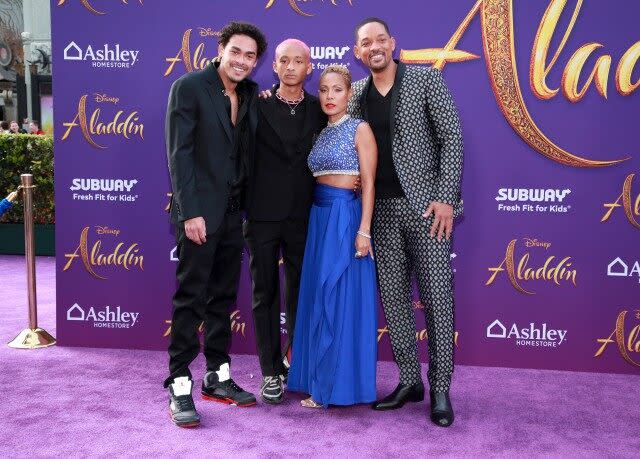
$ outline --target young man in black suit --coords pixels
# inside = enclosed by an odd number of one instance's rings
[[[248,188],[247,220],[244,226],[244,233],[250,252],[250,265],[252,277],[253,311],[258,351],[263,378],[260,396],[266,403],[280,403],[283,397],[283,385],[287,371],[283,361],[280,333],[280,308],[279,263],[281,252],[284,265],[285,279],[284,297],[286,306],[287,350],[293,341],[294,328],[303,255],[305,246],[308,220],[315,181],[307,165],[307,159],[315,139],[326,123],[326,117],[321,110],[318,99],[304,90],[303,82],[312,71],[309,46],[297,39],[286,39],[276,49],[273,68],[280,79],[273,96],[259,99],[259,115],[253,171]]]
[[[242,234],[241,199],[250,171],[250,154],[257,124],[257,85],[247,78],[266,49],[266,40],[261,31],[251,24],[233,22],[222,28],[219,40],[219,56],[202,71],[184,75],[173,84],[170,92],[165,126],[167,151],[173,194],[170,220],[175,224],[178,247],[177,288],[173,300],[172,328],[169,349],[169,376],[164,383],[170,393],[170,408],[173,422],[182,427],[196,426],[201,422],[190,393],[193,384],[189,366],[201,349],[196,327],[204,320],[204,352],[208,368],[202,382],[202,395],[206,399],[244,406],[255,405],[255,397],[237,386],[230,376],[228,351],[231,337],[229,308],[237,299],[243,243]]]

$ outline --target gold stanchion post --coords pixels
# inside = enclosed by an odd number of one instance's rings
[[[56,340],[44,329],[38,328],[37,317],[36,279],[35,262],[35,247],[33,221],[33,176],[30,174],[21,174],[21,187],[23,191],[24,223],[25,245],[25,254],[27,273],[28,305],[29,327],[23,331],[9,343],[9,347],[21,349],[33,349],[51,346],[55,344]]]

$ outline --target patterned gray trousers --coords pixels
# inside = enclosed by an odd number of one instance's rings
[[[394,356],[400,370],[400,381],[404,384],[414,384],[422,381],[417,345],[415,316],[413,311],[411,281],[412,273],[416,277],[420,299],[425,309],[427,329],[429,362],[428,377],[430,387],[433,392],[443,392],[449,390],[453,369],[454,319],[453,278],[450,259],[451,243],[443,237],[442,241],[429,237],[429,230],[433,220],[424,218],[411,208],[406,198],[376,199],[373,222],[374,245],[380,292]]]

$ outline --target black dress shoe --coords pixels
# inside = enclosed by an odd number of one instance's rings
[[[430,392],[431,406],[431,421],[435,424],[441,427],[449,427],[454,422],[454,414],[448,392],[437,392],[439,393]]]
[[[401,408],[406,402],[418,402],[424,400],[424,387],[422,383],[418,383],[411,385],[407,385],[400,383],[392,393],[382,399],[375,402],[371,407],[375,410],[391,410]]]

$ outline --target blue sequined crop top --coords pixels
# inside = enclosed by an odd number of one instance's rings
[[[308,157],[308,165],[314,177],[333,174],[344,175],[359,175],[359,161],[357,151],[355,147],[355,136],[358,125],[364,121],[352,118],[346,115],[334,124],[328,124],[320,133]]]

